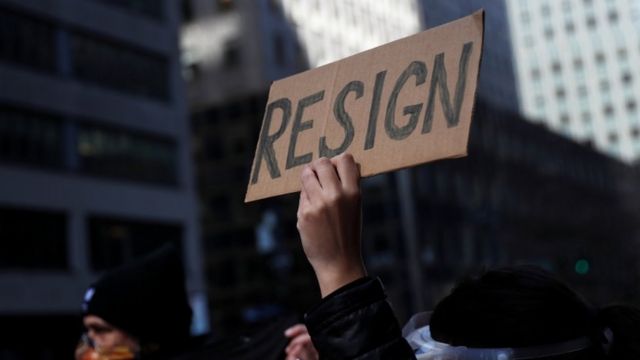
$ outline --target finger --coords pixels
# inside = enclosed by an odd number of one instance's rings
[[[289,355],[294,355],[294,356],[298,355],[301,351],[302,344],[291,344],[286,347],[285,352]]]
[[[312,167],[316,174],[322,189],[326,191],[335,193],[341,189],[340,180],[337,173],[334,165],[326,158],[320,158],[312,163]]]
[[[314,347],[310,344],[306,344],[298,347],[297,347],[290,352],[289,351],[289,355],[291,355],[296,359],[313,360],[317,360],[319,357],[317,352]]]
[[[313,348],[310,344],[309,346],[305,346],[303,347],[301,353],[297,356],[301,359],[310,360],[317,360],[319,357],[317,352],[314,347]]]
[[[304,345],[302,344],[297,344],[292,346],[288,347],[286,353],[289,355],[287,356],[291,356],[295,359],[303,358],[307,358],[303,355],[307,353],[307,352]]]
[[[302,187],[304,190],[310,203],[313,203],[322,197],[322,189],[320,185],[319,181],[314,171],[310,166],[306,166],[303,170],[301,175],[302,183]]]
[[[293,326],[292,326],[285,330],[285,336],[289,338],[293,338],[299,335],[308,333],[306,326],[303,324],[297,324]]]
[[[308,196],[305,191],[303,186],[299,195],[299,203],[297,213],[297,217],[300,218],[303,209],[307,207],[308,207],[309,201]]]
[[[343,153],[337,157],[333,158],[332,161],[334,163],[343,188],[348,191],[353,192],[359,190],[360,174],[358,166],[355,161],[352,155],[347,153]]]
[[[305,333],[297,336],[290,342],[289,346],[302,345],[311,345],[312,343],[311,339],[309,335]]]

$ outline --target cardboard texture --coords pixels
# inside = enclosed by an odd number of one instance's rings
[[[249,181],[245,202],[300,191],[300,174],[305,164],[322,156],[331,157],[349,151],[360,165],[362,176],[369,176],[440,159],[466,156],[468,139],[483,44],[484,10],[471,15],[429,30],[275,82],[271,87]]]

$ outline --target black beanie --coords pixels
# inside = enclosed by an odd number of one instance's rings
[[[189,338],[192,313],[185,288],[184,272],[179,254],[173,246],[166,246],[137,261],[117,268],[105,274],[86,291],[83,306],[83,315],[95,315],[136,338],[142,346],[151,344],[163,348],[177,346]]]

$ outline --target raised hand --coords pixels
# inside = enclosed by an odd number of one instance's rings
[[[306,166],[301,175],[302,187],[297,215],[298,219],[297,227],[300,234],[304,251],[316,274],[323,297],[343,286],[366,275],[361,253],[361,222],[360,179],[359,168],[350,154],[343,154],[331,159],[321,158]]]

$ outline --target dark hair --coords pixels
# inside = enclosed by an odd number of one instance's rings
[[[478,277],[464,280],[436,306],[430,321],[432,335],[435,340],[455,346],[463,346],[485,348],[510,347],[526,347],[559,343],[585,337],[591,339],[593,346],[587,350],[545,359],[640,359],[640,310],[631,306],[617,305],[598,310],[565,284],[548,272],[534,266],[519,266],[489,271]],[[613,332],[613,341],[610,345],[604,331],[608,328]]]

